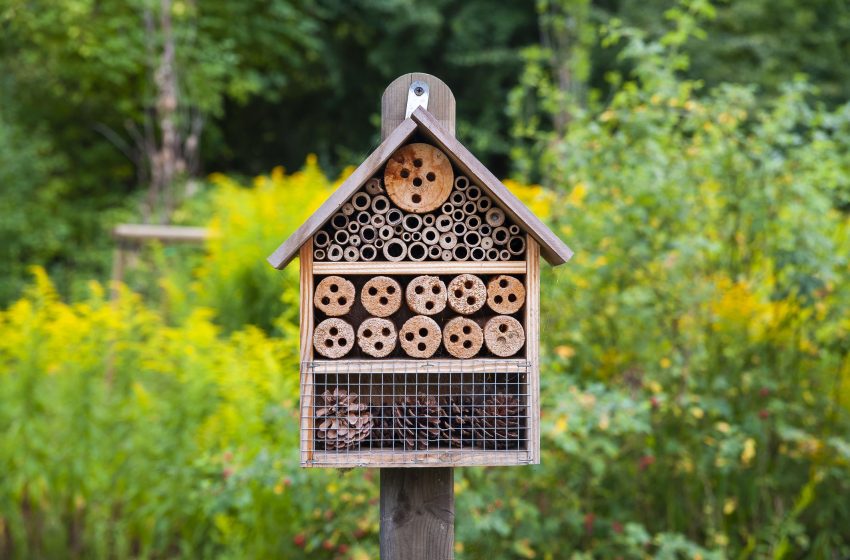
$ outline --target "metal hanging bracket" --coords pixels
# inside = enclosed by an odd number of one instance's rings
[[[427,110],[429,97],[429,87],[427,83],[421,80],[417,80],[412,82],[408,90],[408,94],[405,114],[405,118],[409,118],[416,109],[420,106]]]

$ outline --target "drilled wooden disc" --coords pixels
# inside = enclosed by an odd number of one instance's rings
[[[512,314],[519,310],[524,305],[526,293],[525,288],[521,281],[514,277],[505,275],[500,275],[490,280],[487,287],[487,302],[491,309],[501,314]]]
[[[448,289],[448,302],[450,307],[457,312],[466,315],[474,313],[483,307],[487,298],[487,292],[484,284],[482,280],[476,276],[471,274],[461,274],[453,279],[449,284]]]
[[[335,318],[331,318],[323,321],[316,326],[313,339],[314,347],[318,353],[325,357],[333,359],[339,358],[344,356],[350,352],[354,345],[354,330],[352,326],[343,320]]]
[[[484,328],[484,337],[487,348],[495,355],[501,357],[507,357],[512,356],[520,350],[525,342],[525,335],[524,330],[519,321],[509,316],[500,315],[492,318],[486,324]]]
[[[316,287],[314,298],[314,305],[325,314],[329,316],[341,316],[346,314],[350,311],[355,299],[355,289],[353,283],[339,276],[330,276],[323,279]]]
[[[449,353],[453,356],[460,359],[466,359],[471,358],[477,355],[483,344],[483,332],[480,326],[470,319],[462,317],[455,317],[446,324],[443,334],[444,345]]]
[[[426,276],[419,276],[410,281],[406,289],[406,298],[408,306],[413,312],[422,315],[434,315],[444,310],[446,306],[447,299],[446,286],[437,276]]]
[[[387,194],[397,206],[406,211],[417,213],[429,212],[439,207],[446,201],[452,190],[454,178],[451,163],[444,153],[431,145],[422,143],[413,143],[399,148],[390,158],[386,165],[384,179]]]
[[[432,318],[421,315],[417,315],[407,320],[399,332],[399,340],[404,351],[410,356],[414,358],[429,358],[436,352],[440,345],[442,338],[441,328]]]
[[[390,321],[386,319],[372,317],[365,320],[358,328],[357,339],[358,344],[365,353],[376,358],[381,358],[390,354],[394,349],[396,345],[397,336],[394,324]]]
[[[379,317],[388,317],[400,309],[402,296],[402,290],[398,282],[389,277],[383,276],[377,276],[366,282],[361,292],[361,300],[364,307],[370,314]]]

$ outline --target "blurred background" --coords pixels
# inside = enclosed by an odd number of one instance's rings
[[[577,252],[570,264],[543,272],[543,455],[541,466],[455,471],[457,558],[690,558],[848,558],[850,552],[850,72],[850,6],[840,0],[536,0],[431,0],[0,0],[0,558],[376,558],[378,537],[377,471],[301,470],[297,464],[298,267],[274,272],[264,260],[379,142],[380,94],[393,78],[412,70],[442,77],[457,97],[458,137]],[[205,245],[119,244],[109,233],[119,223],[193,225],[212,232]],[[123,283],[109,284],[120,264]]]

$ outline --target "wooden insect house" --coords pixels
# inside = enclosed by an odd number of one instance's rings
[[[385,114],[383,142],[306,222],[267,259],[278,270],[300,255],[301,307],[301,464],[306,467],[374,467],[511,465],[539,463],[539,271],[541,254],[552,266],[566,262],[573,253],[454,137],[454,106],[451,98],[450,116],[439,119],[427,109],[429,84],[414,81],[409,88],[406,116],[389,131]]]

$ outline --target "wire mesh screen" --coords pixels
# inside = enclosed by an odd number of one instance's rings
[[[428,464],[523,464],[531,462],[530,419],[535,406],[529,386],[530,363],[525,360],[489,360],[393,361],[315,361],[302,364],[301,450],[303,464],[314,466],[376,466]]]

